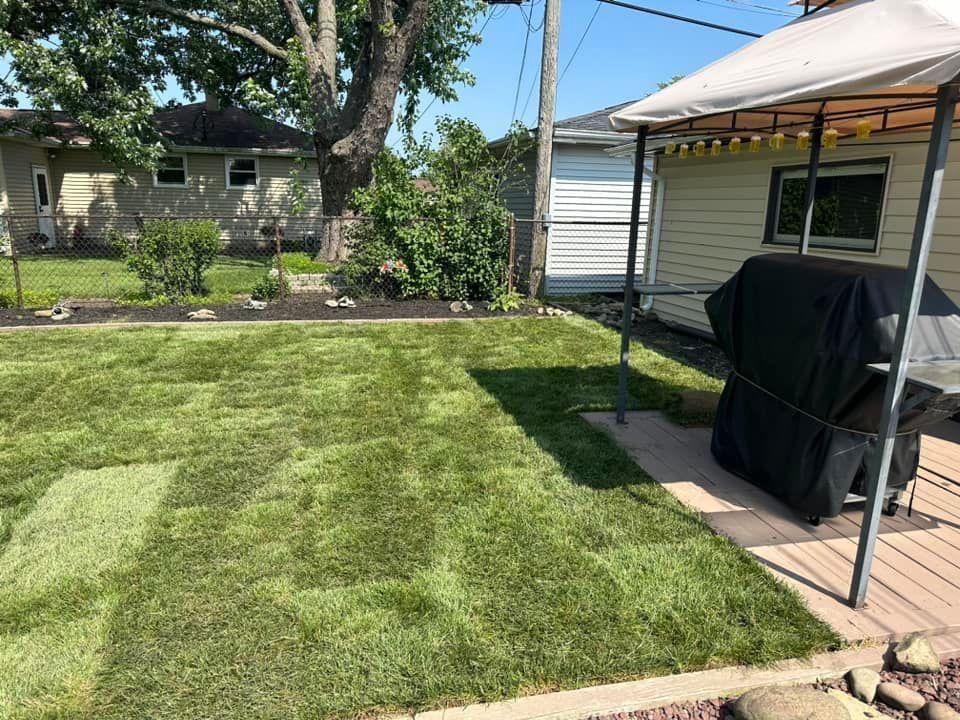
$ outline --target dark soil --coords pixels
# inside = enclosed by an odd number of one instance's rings
[[[524,308],[513,313],[493,312],[486,309],[486,303],[475,302],[471,311],[456,313],[450,311],[450,301],[414,300],[356,299],[357,308],[329,308],[323,302],[329,298],[312,295],[298,295],[285,300],[272,302],[262,311],[243,309],[240,302],[229,304],[203,306],[217,313],[218,321],[194,321],[198,324],[225,321],[302,320],[394,319],[500,317],[520,316],[536,314],[536,308]],[[80,303],[69,305],[74,308],[72,317],[60,321],[34,317],[34,310],[0,309],[0,326],[47,325],[67,325],[85,323],[153,322],[188,321],[187,314],[201,307],[172,305],[157,307],[125,306],[108,303]]]
[[[882,681],[893,682],[909,687],[923,695],[927,700],[946,703],[960,712],[960,658],[943,661],[940,674],[915,674],[891,671],[881,671]],[[730,701],[716,699],[707,701],[671,704],[660,708],[601,716],[593,716],[588,720],[732,720],[733,716],[730,710]],[[897,710],[877,701],[872,705],[886,716],[900,720],[916,720],[917,714]],[[815,687],[825,690],[833,688],[848,692],[846,682],[842,679],[817,684]]]

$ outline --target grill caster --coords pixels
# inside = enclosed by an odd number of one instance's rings
[[[883,510],[883,514],[890,517],[895,517],[899,511],[900,505],[897,499],[891,497],[887,502]]]
[[[813,526],[817,526],[821,525],[822,521],[822,516],[816,516],[812,515],[807,517],[807,522]]]

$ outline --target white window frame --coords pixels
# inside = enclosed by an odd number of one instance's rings
[[[868,168],[883,169],[885,174],[876,237],[870,247],[857,246],[859,239],[828,236],[810,235],[810,249],[820,252],[833,252],[875,255],[880,254],[890,181],[893,167],[893,156],[881,156],[879,157],[850,158],[822,164],[818,169],[818,178],[841,175],[852,174],[851,170]],[[776,204],[768,211],[769,228],[764,233],[763,244],[775,247],[792,248],[799,247],[800,235],[790,235],[777,233],[781,209],[782,187],[784,179],[806,178],[808,171],[807,166],[779,166],[771,168],[769,202]],[[774,180],[779,180],[779,185],[775,187]]]
[[[260,179],[260,167],[259,158],[255,156],[248,156],[226,156],[224,160],[225,180],[226,188],[230,190],[244,190],[250,188],[255,188],[259,187]],[[233,185],[230,181],[230,170],[231,162],[237,160],[254,160],[255,183],[252,185],[247,184],[241,185]]]
[[[184,179],[183,184],[162,182],[158,180],[157,172],[153,171],[153,183],[154,187],[167,188],[184,188],[189,187],[190,179],[188,163],[188,159],[186,155],[174,154],[164,155],[164,159],[169,158],[176,158],[181,159],[183,163]]]

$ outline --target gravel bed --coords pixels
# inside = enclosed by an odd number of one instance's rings
[[[486,303],[475,302],[471,311],[456,313],[450,311],[450,301],[413,300],[357,299],[355,308],[329,308],[324,303],[327,297],[303,295],[296,295],[286,300],[271,302],[264,311],[245,310],[240,302],[202,306],[214,311],[219,319],[215,321],[193,321],[198,324],[223,321],[308,320],[455,318],[524,316],[536,314],[536,308],[524,308],[516,312],[506,313],[486,310]],[[36,318],[33,310],[0,309],[0,326],[18,326],[67,325],[83,323],[154,322],[186,321],[188,312],[196,310],[201,306],[166,305],[158,307],[124,306],[106,302],[98,303],[81,303],[77,304],[72,318],[56,321],[46,318]]]
[[[881,671],[882,681],[898,683],[922,694],[926,700],[945,703],[960,711],[960,657],[943,661],[940,672],[936,674],[915,674],[893,671]],[[733,720],[728,701],[719,699],[705,701],[678,703],[654,709],[607,715],[592,715],[588,720]],[[877,701],[872,706],[885,715],[898,720],[916,720],[918,714],[897,710]],[[848,690],[845,680],[839,679],[815,684],[816,688],[824,690],[831,689]]]

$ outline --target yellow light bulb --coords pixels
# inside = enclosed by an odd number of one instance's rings
[[[755,153],[760,152],[762,144],[762,136],[756,135],[751,137],[750,142],[750,152]]]
[[[706,145],[704,141],[701,140],[694,144],[694,154],[699,157],[704,156],[705,154]]]
[[[711,148],[711,155],[715,157],[720,156],[722,148],[722,142],[718,139],[713,141]]]
[[[801,131],[798,135],[796,139],[796,149],[800,151],[808,150],[810,146],[810,133],[807,131]]]
[[[666,143],[664,150],[666,155],[671,155],[675,153],[676,147],[676,143],[671,141]]]
[[[769,140],[769,145],[772,150],[779,151],[784,148],[785,140],[785,134],[778,132],[771,136]]]
[[[872,127],[871,122],[867,119],[862,119],[856,123],[856,138],[859,140],[865,140],[870,138]]]
[[[689,145],[685,143],[679,146],[679,157],[682,159],[687,159],[689,152]]]
[[[836,129],[831,128],[824,131],[822,145],[826,149],[836,149],[838,145],[839,133]]]
[[[738,154],[741,149],[742,141],[740,137],[734,137],[730,139],[728,146],[729,152],[732,154]]]

